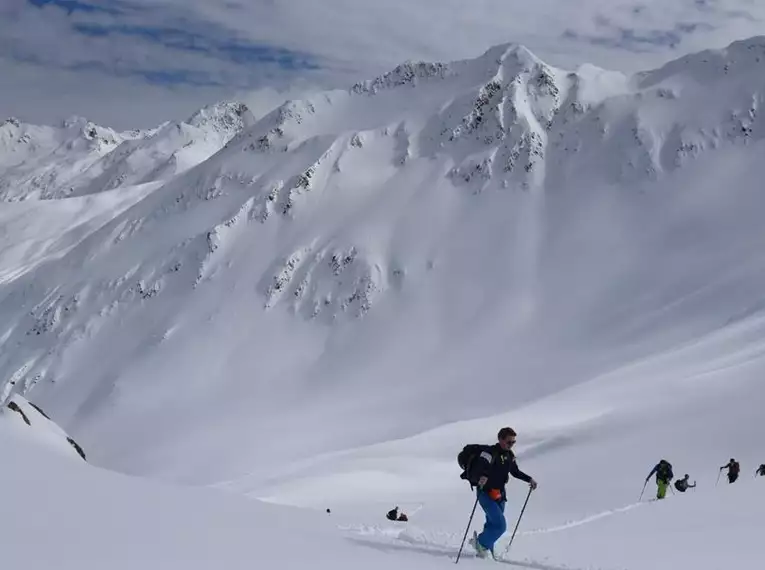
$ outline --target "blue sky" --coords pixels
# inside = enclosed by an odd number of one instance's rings
[[[550,63],[570,69],[586,62],[624,71],[644,69],[691,52],[765,32],[765,2],[758,0],[547,0],[331,0],[0,0],[0,75],[8,80],[0,91],[0,117],[13,114],[28,120],[47,122],[75,113],[118,127],[145,126],[189,113],[204,103],[267,87],[269,106],[283,89],[293,93],[324,87],[342,86],[384,71],[407,59],[450,60],[477,56],[495,43],[520,42]]]

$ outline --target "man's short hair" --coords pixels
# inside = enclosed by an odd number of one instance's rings
[[[513,429],[509,427],[504,427],[499,430],[498,435],[498,440],[503,440],[511,436],[517,436],[517,434],[514,429]]]

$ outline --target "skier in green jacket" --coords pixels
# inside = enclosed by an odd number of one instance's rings
[[[673,478],[673,473],[671,464],[663,458],[652,470],[646,478],[646,483],[656,473],[657,493],[657,499],[661,500],[665,498],[667,490]]]

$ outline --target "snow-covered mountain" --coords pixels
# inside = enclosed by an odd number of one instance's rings
[[[476,59],[445,64],[407,63],[372,81],[287,103],[256,121],[239,105],[215,106],[182,125],[166,125],[150,133],[83,135],[80,126],[59,130],[6,124],[3,128],[0,276],[0,369],[7,393],[33,395],[88,451],[90,462],[124,472],[219,487],[276,502],[374,514],[395,502],[425,505],[417,520],[427,528],[463,524],[471,502],[455,472],[455,454],[466,442],[490,440],[503,423],[518,428],[521,461],[542,483],[527,524],[546,529],[634,503],[637,487],[658,458],[668,456],[682,469],[712,478],[732,453],[748,468],[760,459],[765,341],[765,273],[762,177],[765,127],[760,109],[765,95],[765,38],[752,38],[720,51],[699,53],[632,77],[587,66],[570,73],[547,65],[521,46],[500,45]],[[639,566],[669,569],[647,553]],[[21,131],[29,131],[30,150],[18,151]],[[565,541],[554,549],[565,563]]]
[[[246,126],[254,122],[254,118],[243,103],[229,102],[212,105],[201,110],[185,121],[178,123],[169,122],[149,131],[137,130],[119,133],[92,123],[83,118],[73,117],[57,128],[24,124],[13,118],[6,120],[0,127],[0,168],[2,172],[0,183],[0,199],[7,201],[25,200],[31,198],[57,198],[81,196],[127,186],[159,181],[166,181],[210,157]]]

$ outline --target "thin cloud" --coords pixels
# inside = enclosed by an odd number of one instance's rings
[[[674,50],[681,45],[685,37],[701,32],[714,31],[714,26],[698,22],[678,22],[670,29],[650,29],[641,31],[601,22],[598,27],[604,30],[597,34],[587,35],[579,34],[570,28],[564,31],[563,37],[571,41],[584,42],[597,46],[602,46],[634,53],[643,53],[667,48]]]
[[[512,0],[388,0],[382,3],[366,0],[62,0],[6,0],[0,4],[0,72],[6,76],[13,67],[36,68],[40,74],[79,74],[100,84],[129,82],[139,92],[142,86],[164,101],[156,87],[222,96],[265,86],[286,89],[298,81],[328,87],[341,86],[381,73],[407,59],[447,61],[477,56],[493,45],[510,41],[524,44],[542,58],[560,67],[573,68],[585,62],[625,71],[645,69],[689,52],[711,47],[721,47],[735,40],[761,33],[765,12],[765,3],[748,0],[624,0],[567,2],[562,0],[538,0],[529,3]],[[24,105],[6,94],[0,98],[0,115],[8,114]],[[145,116],[138,102],[127,102],[116,120],[122,121],[125,116]],[[50,106],[59,106],[61,87],[41,79],[38,83],[49,86]],[[92,98],[84,86],[79,96]],[[65,82],[73,90],[78,81]]]
[[[103,4],[93,3],[75,0],[29,0],[29,3],[37,7],[41,7],[50,6],[59,8],[70,14],[77,12],[94,13],[103,13],[113,15],[118,15],[123,13],[118,6],[120,2],[111,2]]]

